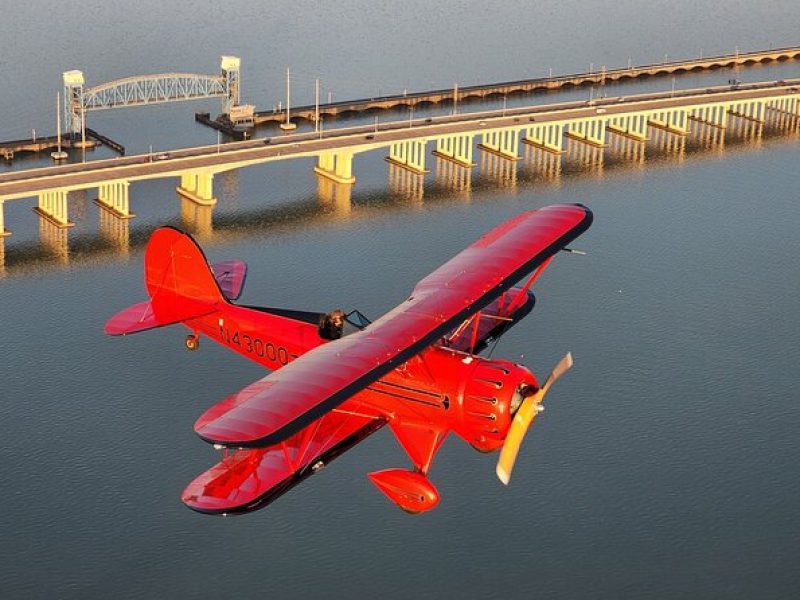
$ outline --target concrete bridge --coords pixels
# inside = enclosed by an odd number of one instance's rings
[[[129,189],[131,182],[172,176],[180,181],[176,191],[192,204],[209,207],[216,203],[212,186],[216,174],[252,165],[301,158],[315,158],[321,196],[354,185],[353,159],[357,154],[378,150],[386,151],[396,179],[398,169],[421,186],[429,149],[453,169],[469,172],[475,164],[475,147],[485,156],[502,162],[510,170],[519,156],[520,144],[526,144],[556,156],[565,151],[565,137],[583,147],[602,152],[613,136],[639,146],[656,134],[679,138],[691,135],[690,122],[723,131],[732,121],[750,123],[757,127],[772,118],[796,127],[800,116],[800,80],[740,85],[602,99],[595,102],[574,102],[384,123],[379,126],[361,126],[238,142],[217,146],[190,148],[157,155],[141,155],[0,174],[0,231],[7,235],[2,216],[3,203],[21,198],[38,197],[37,213],[57,227],[69,227],[68,192],[97,189],[97,203],[114,219],[131,219]]]
[[[707,57],[609,69],[602,67],[590,72],[536,78],[435,90],[382,96],[367,99],[343,101],[319,105],[319,115],[325,119],[342,115],[381,109],[386,110],[404,106],[413,107],[431,104],[449,103],[539,91],[552,91],[589,85],[602,85],[609,82],[619,82],[654,77],[690,73],[800,59],[800,46],[789,47]],[[275,111],[259,111],[254,114],[254,125],[284,122],[285,112]],[[294,107],[291,111],[291,118],[313,121],[317,113],[315,105]],[[228,133],[234,136],[238,133],[231,129]]]

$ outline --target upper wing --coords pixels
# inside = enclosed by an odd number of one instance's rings
[[[522,214],[491,231],[418,283],[407,300],[360,332],[315,348],[281,369],[224,400],[207,411],[194,425],[199,436],[212,443],[243,447],[268,446],[284,440],[404,362],[449,332],[466,318],[486,306],[526,275],[585,231],[592,223],[592,212],[582,205],[556,205]]]

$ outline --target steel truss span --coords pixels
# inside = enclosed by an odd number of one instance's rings
[[[106,83],[102,85],[86,89],[83,97],[85,110],[103,109],[212,97],[226,97],[228,93],[225,77],[216,76],[176,73],[170,73],[122,79]]]
[[[93,87],[86,87],[83,72],[78,70],[63,72],[64,96],[64,119],[67,132],[73,136],[84,135],[86,111],[216,97],[222,98],[222,112],[228,114],[240,102],[240,58],[233,56],[222,56],[219,75],[176,73],[158,74],[133,77],[116,80]]]

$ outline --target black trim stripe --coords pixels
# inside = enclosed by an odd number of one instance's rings
[[[415,398],[399,393],[379,389],[373,386],[367,386],[367,389],[373,392],[400,399],[406,401],[424,405],[433,408],[443,408],[443,401],[436,402]]]

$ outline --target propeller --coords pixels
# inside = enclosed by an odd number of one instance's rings
[[[508,485],[515,461],[522,441],[536,414],[544,409],[541,404],[550,387],[557,380],[568,370],[573,366],[572,354],[568,352],[556,365],[541,387],[535,392],[526,396],[514,416],[500,454],[496,468],[497,476],[504,484]]]

